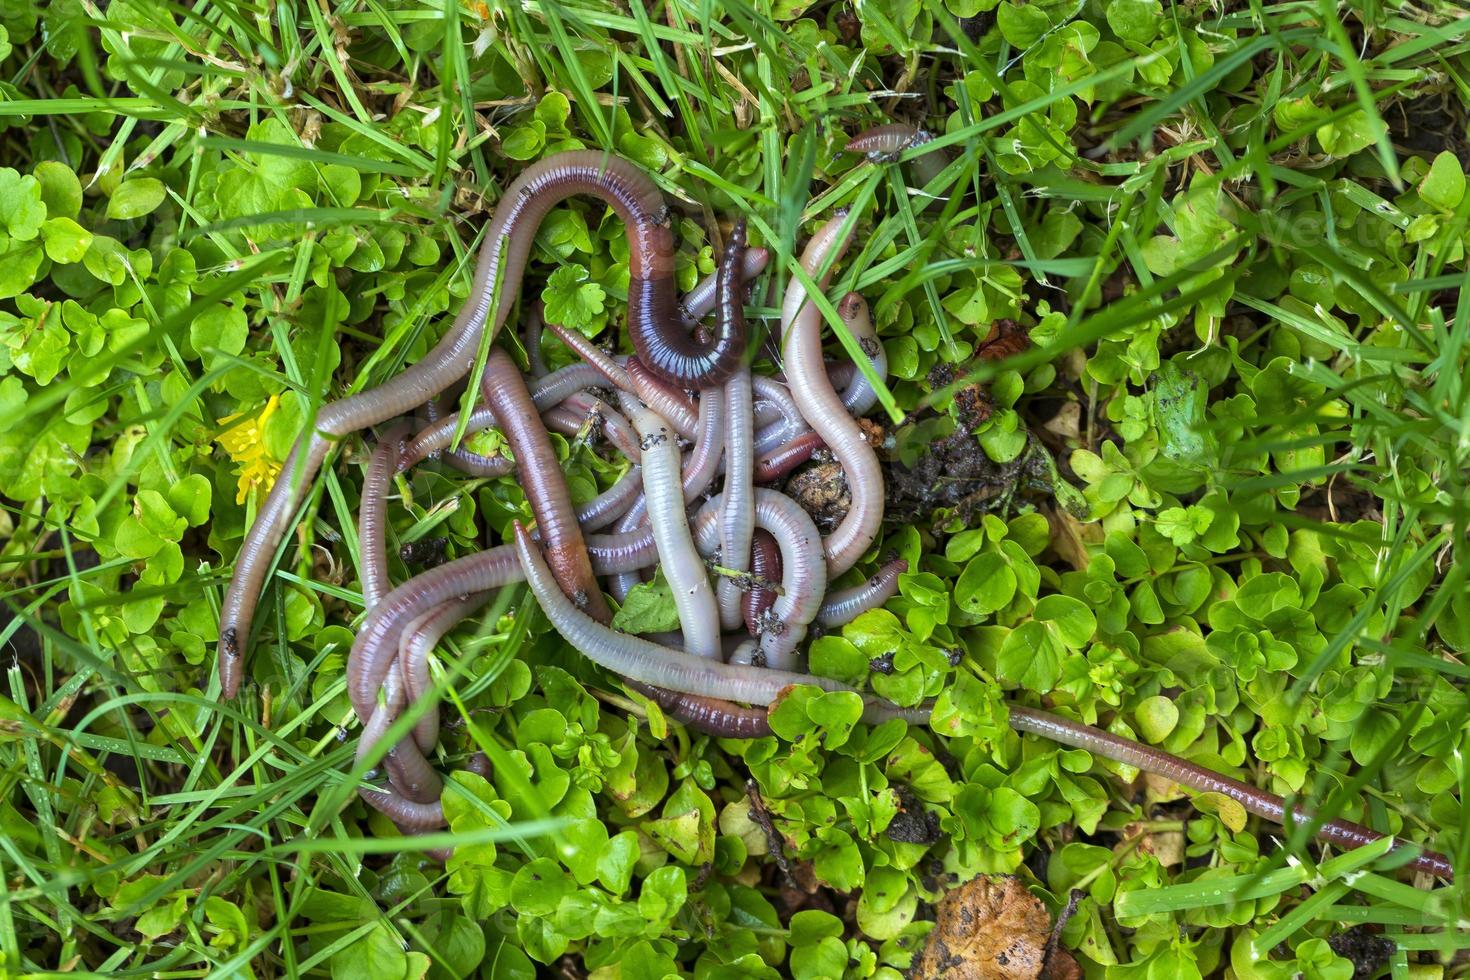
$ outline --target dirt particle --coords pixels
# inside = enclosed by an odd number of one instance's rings
[[[404,544],[399,551],[399,557],[406,565],[422,565],[428,569],[444,563],[449,539],[442,536],[422,539]]]
[[[812,517],[818,528],[824,535],[836,528],[851,507],[851,493],[841,466],[836,461],[823,461],[810,464],[796,473],[788,480],[785,490]]]
[[[1329,937],[1328,944],[1334,953],[1351,961],[1354,967],[1353,980],[1363,980],[1376,974],[1387,962],[1394,949],[1394,945],[1380,936],[1372,933],[1361,925]]]
[[[887,827],[886,834],[892,840],[900,842],[927,845],[937,842],[941,837],[939,815],[926,809],[909,787],[900,784],[894,787],[899,799],[899,810]]]

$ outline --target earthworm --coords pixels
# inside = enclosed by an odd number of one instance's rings
[[[421,804],[397,793],[364,786],[359,788],[359,794],[364,800],[387,816],[405,833],[416,834],[425,833],[444,826],[445,821],[441,799]]]
[[[611,356],[582,334],[557,324],[549,324],[547,328],[584,361],[586,366],[596,371],[615,389],[632,393],[634,389],[626,369]]]
[[[631,505],[642,489],[641,466],[635,464],[609,488],[590,501],[578,506],[576,510],[577,522],[585,532],[600,530],[621,517]]]
[[[459,413],[452,413],[434,419],[410,439],[398,459],[398,471],[403,472],[423,461],[447,450],[459,423]],[[510,473],[514,467],[513,461],[503,456],[489,457],[478,454],[467,454],[462,450],[455,464],[457,468],[472,467],[471,475],[479,477],[497,477]],[[470,435],[498,425],[494,412],[486,405],[476,405],[465,425],[465,435]]]
[[[600,421],[602,434],[612,446],[623,452],[627,458],[636,463],[639,458],[638,440],[633,428],[625,416],[608,406],[606,402],[589,392],[580,391],[571,395],[559,405],[542,414],[547,427],[568,436],[575,436],[580,432],[587,419],[594,417]]]
[[[790,472],[810,459],[816,451],[825,447],[822,437],[815,432],[809,430],[761,455],[754,468],[753,477],[755,483],[769,483]]]
[[[783,421],[783,417],[778,407],[766,399],[754,398],[752,408],[753,422],[756,427],[763,429]]]
[[[934,138],[929,132],[901,123],[893,123],[871,128],[853,137],[846,146],[847,151],[866,155],[870,163],[881,164],[893,162],[901,152],[909,148],[931,142]],[[908,162],[921,189],[937,178],[947,164],[947,155],[942,149],[921,154]],[[931,206],[935,200],[930,200],[923,207]]]
[[[399,423],[382,435],[370,460],[364,476],[359,511],[359,530],[360,576],[365,608],[371,609],[389,589],[386,543],[386,507],[389,488],[409,427],[407,423]]]
[[[691,502],[707,490],[716,474],[723,442],[723,429],[722,422],[724,399],[713,391],[707,391],[701,399],[699,436],[683,465],[682,490],[685,503]],[[646,495],[636,498],[614,527],[615,532],[627,533],[647,524],[647,502]],[[613,576],[608,583],[608,592],[620,603],[624,602],[630,591],[641,579],[637,573],[631,571]],[[632,396],[625,396],[626,403]]]
[[[685,439],[695,440],[698,429],[698,406],[682,391],[671,387],[649,371],[637,357],[628,357],[625,368],[632,385],[632,392],[651,409],[667,421],[676,432]]]
[[[755,488],[754,495],[756,524],[770,533],[777,543],[782,563],[782,593],[762,620],[759,653],[767,666],[788,669],[797,662],[795,652],[820,606],[828,578],[821,550],[821,538],[810,516],[791,498],[767,488]],[[722,495],[715,495],[701,510],[693,524],[696,545],[705,554],[713,553],[719,544],[719,516],[723,504]]]
[[[544,326],[539,303],[534,303],[526,318],[523,330],[523,344],[527,357],[530,377],[538,380],[549,373],[549,368],[545,361],[542,341]]]
[[[547,411],[582,393],[582,389],[601,383],[601,375],[587,365],[573,364],[543,377],[528,388],[533,402],[540,411]],[[459,413],[431,419],[431,424],[420,430],[407,445],[400,458],[398,468],[400,472],[446,449],[451,443],[459,422]],[[489,477],[505,475],[514,468],[513,461],[503,457],[488,457],[459,450],[457,457],[460,463],[468,464],[470,475]],[[473,434],[499,425],[494,412],[488,405],[475,405],[465,428],[465,435]]]
[[[550,570],[523,524],[515,521],[516,548],[530,586],[548,619],[566,641],[591,661],[608,670],[635,681],[680,692],[752,704],[772,705],[787,687],[808,683],[827,691],[850,691],[851,687],[827,678],[696,657],[603,626],[575,606],[557,587]],[[867,695],[863,698],[866,719],[891,717],[896,707]]]
[[[673,275],[675,266],[673,239],[665,201],[653,182],[632,163],[599,150],[558,153],[528,167],[508,186],[485,232],[469,299],[439,343],[420,360],[374,388],[320,407],[313,430],[299,439],[243,541],[222,606],[219,659],[222,695],[232,699],[241,682],[241,656],[249,641],[254,613],[272,556],[319,469],[332,440],[409,412],[440,393],[470,370],[493,307],[492,333],[507,320],[528,260],[536,228],[554,205],[576,194],[588,194],[606,201],[625,223],[629,247],[628,320],[633,343],[648,367],[671,382],[691,387],[721,382],[737,367],[744,352],[744,336],[722,335],[706,348],[681,328]]]
[[[513,546],[503,545],[460,558],[424,571],[396,587],[369,613],[355,637],[346,670],[349,697],[363,722],[371,717],[387,671],[394,660],[402,633],[413,620],[450,600],[499,588],[525,579]],[[624,535],[588,535],[586,542],[594,573],[602,575],[649,567],[659,559],[651,530],[645,529]]]
[[[847,589],[828,593],[817,614],[817,622],[825,628],[835,628],[852,621],[864,612],[881,606],[897,593],[899,575],[907,571],[909,563],[903,559],[896,559],[883,565],[876,574],[860,585]]]
[[[829,574],[835,577],[854,565],[876,538],[882,521],[884,500],[883,477],[876,454],[868,444],[862,430],[847,413],[826,374],[821,347],[822,314],[799,280],[792,280],[783,302],[783,362],[792,381],[791,393],[805,420],[822,438],[843,468],[852,500],[848,511],[824,543]],[[839,214],[828,221],[811,239],[800,258],[803,270],[816,281],[818,289],[824,289],[830,274],[819,276],[822,267],[833,265],[847,248],[852,235],[841,235],[845,217]]]
[[[597,387],[603,384],[603,374],[594,367],[588,364],[574,363],[561,368],[535,381],[529,388],[532,400],[538,411],[545,411],[584,389]]]
[[[533,511],[549,563],[559,585],[584,611],[601,622],[609,622],[612,614],[598,586],[561,470],[549,437],[516,365],[502,349],[491,349],[482,381],[484,399],[500,421],[502,431],[514,454],[519,480]]]
[[[1083,749],[1110,760],[1132,766],[1201,792],[1217,792],[1236,800],[1247,811],[1275,823],[1286,825],[1288,807],[1283,799],[1244,782],[1212,771],[1168,753],[1084,724],[1046,712],[1012,703],[1008,705],[1011,727],[1018,731],[1036,734],[1065,745]],[[1351,821],[1335,819],[1323,822],[1316,836],[1349,850],[1383,839],[1383,834]],[[1406,865],[1415,870],[1448,879],[1453,879],[1453,870],[1446,856],[1425,850]],[[1306,823],[1312,820],[1311,812],[1299,804],[1289,808],[1295,822]],[[1394,850],[1402,849],[1404,842],[1395,842]]]
[[[691,728],[717,737],[743,739],[759,738],[772,734],[766,709],[745,707],[726,701],[686,694],[629,681],[628,685],[659,705],[665,712]]]
[[[621,534],[634,533],[638,530],[646,530],[651,536],[651,530],[647,524],[647,504],[645,495],[641,492],[630,506],[613,526],[614,533]],[[610,576],[606,583],[607,592],[621,605],[625,603],[633,587],[642,582],[642,578],[637,570],[630,569]]]
[[[851,291],[838,302],[837,313],[868,357],[877,377],[882,380],[887,378],[887,357],[886,352],[873,327],[868,304],[860,294]],[[878,395],[862,372],[855,370],[841,394],[841,401],[850,416],[859,417],[866,415],[878,401]]]
[[[222,603],[218,664],[222,696],[229,699],[237,693],[242,677],[242,656],[248,642],[255,609],[273,553],[287,529],[290,518],[300,503],[305,490],[327,454],[330,444],[326,439],[313,434],[304,439],[298,439],[272,489],[256,514],[254,522],[241,544],[231,581]],[[366,425],[382,421],[398,413],[389,411]]]
[[[684,500],[689,503],[705,492],[713,483],[723,458],[727,455],[725,451],[726,426],[725,421],[726,399],[722,389],[708,389],[703,393],[699,403],[695,443],[683,463],[682,489]]]
[[[771,404],[780,414],[780,421],[785,425],[783,441],[792,437],[808,427],[809,423],[802,414],[787,385],[776,380],[762,375],[754,375],[751,380],[755,399]]]
[[[707,572],[690,533],[681,486],[681,456],[672,430],[665,421],[649,409],[640,407],[631,418],[641,438],[644,491],[649,520],[658,549],[660,563],[671,590],[679,618],[685,651],[698,656],[716,659],[722,658],[718,610]]]
[[[383,759],[384,768],[388,773],[394,790],[414,803],[426,803],[437,799],[442,792],[442,781],[412,738],[388,750]],[[355,758],[359,764],[371,749],[380,741],[388,728],[398,717],[405,703],[405,694],[402,677],[393,671],[384,681],[385,701],[364,724]]]
[[[403,674],[408,703],[422,700],[433,687],[428,665],[428,657],[442,637],[486,603],[490,592],[482,592],[448,601],[414,621],[407,627],[399,641],[398,661]],[[415,725],[414,737],[421,750],[428,753],[437,742],[439,730],[439,709],[437,703],[428,709]]]
[[[685,295],[681,303],[681,311],[688,324],[700,321],[713,310],[717,300],[719,268],[715,272],[701,279],[695,287]],[[755,247],[745,250],[741,260],[741,280],[749,284],[764,271],[770,261],[770,252],[764,248]]]
[[[752,538],[750,567],[751,587],[743,593],[742,604],[743,620],[747,630],[752,636],[759,636],[761,624],[764,620],[765,614],[775,602],[777,595],[775,591],[762,583],[779,581],[782,573],[780,555],[775,539],[765,529],[756,529]]]
[[[754,448],[753,393],[750,367],[743,363],[731,376],[725,387],[725,477],[723,487],[724,503],[720,523],[721,564],[734,572],[746,572],[750,565],[751,539],[755,522],[753,490]],[[717,309],[719,318],[743,318],[738,276],[746,243],[746,226],[743,217],[734,226],[719,268]],[[735,629],[740,625],[742,614],[742,593],[733,578],[721,577],[718,588],[719,618],[722,629]],[[704,399],[715,398],[714,392],[705,392]]]

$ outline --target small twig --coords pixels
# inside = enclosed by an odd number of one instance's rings
[[[789,863],[784,854],[784,837],[775,829],[772,816],[761,795],[755,779],[748,779],[746,783],[746,792],[751,804],[750,817],[762,830],[767,840],[769,849],[781,873],[789,879],[790,875]]]

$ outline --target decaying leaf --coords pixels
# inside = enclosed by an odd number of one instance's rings
[[[1080,978],[1078,965],[1064,949],[1052,949],[1053,920],[1039,899],[1032,895],[1018,877],[1005,875],[981,875],[952,891],[938,905],[936,925],[910,971],[910,980],[1011,980],[1015,978]]]

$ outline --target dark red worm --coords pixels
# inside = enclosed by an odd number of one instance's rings
[[[315,431],[302,435],[242,543],[222,606],[219,652],[219,670],[223,697],[234,697],[242,680],[242,663],[260,593],[276,549],[295,516],[333,440],[413,411],[463,377],[473,363],[488,323],[492,332],[500,328],[512,309],[538,226],[555,204],[582,193],[604,200],[624,221],[629,247],[628,323],[633,344],[646,366],[669,382],[685,389],[719,384],[739,365],[746,338],[725,331],[704,346],[685,330],[674,279],[675,249],[667,205],[655,184],[635,164],[602,151],[588,150],[555,154],[527,168],[507,189],[487,227],[470,298],[440,342],[422,359],[379,386],[322,407],[315,418]]]
[[[750,636],[759,636],[764,616],[775,603],[777,595],[774,590],[763,585],[753,584],[760,582],[781,582],[783,572],[779,549],[775,540],[769,532],[763,529],[756,529],[752,538],[751,549],[750,571],[753,587],[744,593],[742,601],[742,613],[745,626]]]
[[[790,472],[810,459],[816,451],[825,447],[822,437],[814,431],[807,431],[782,444],[764,455],[757,462],[754,473],[754,483],[769,483]]]
[[[516,364],[505,351],[495,347],[491,352],[483,375],[482,392],[485,402],[501,423],[502,432],[513,452],[521,485],[534,513],[548,564],[559,587],[581,609],[601,623],[610,623],[612,615],[595,577],[585,541],[550,438]]]
[[[1170,754],[1076,721],[1020,705],[1009,704],[1010,726],[1018,731],[1032,733],[1166,778],[1200,792],[1217,792],[1236,800],[1249,812],[1278,824],[1286,825],[1288,809],[1296,823],[1308,823],[1312,818],[1311,812],[1300,806],[1288,807],[1282,798],[1241,781],[1210,770]],[[1381,840],[1386,835],[1350,821],[1334,819],[1323,823],[1315,835],[1349,850]],[[1406,867],[1450,880],[1454,871],[1446,857],[1433,851],[1421,851]],[[1395,843],[1394,850],[1404,849],[1405,843]]]
[[[685,439],[695,439],[698,427],[698,406],[684,391],[666,383],[652,373],[638,356],[627,358],[625,369],[635,395],[672,426]]]
[[[757,738],[771,735],[771,730],[766,709],[762,707],[748,707],[713,698],[686,694],[629,681],[628,686],[659,705],[667,714],[689,727],[706,734],[724,738]]]

